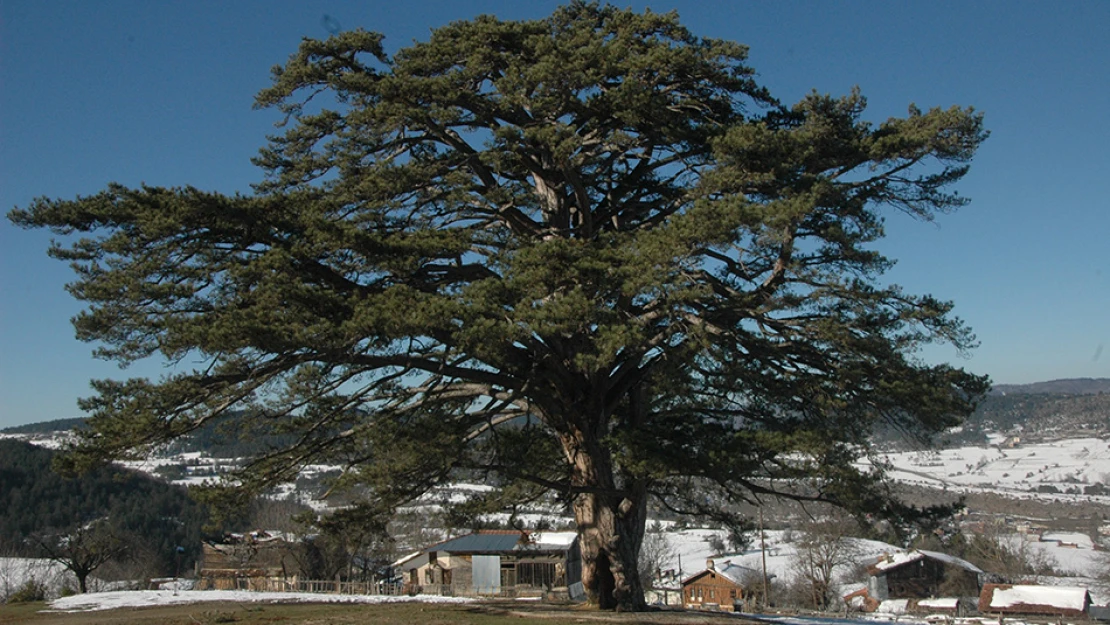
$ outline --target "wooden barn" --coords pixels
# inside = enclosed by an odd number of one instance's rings
[[[875,563],[869,566],[868,595],[879,602],[891,599],[924,599],[942,597],[974,597],[979,595],[982,570],[965,560],[943,553],[921,550],[911,551],[881,556]]]
[[[296,560],[293,553],[297,543],[283,534],[258,531],[245,534],[228,534],[220,543],[206,542],[202,545],[202,556],[198,566],[198,589],[238,589],[261,590],[269,589],[271,580],[284,579],[296,574]]]
[[[711,558],[707,563],[706,569],[691,576],[682,582],[683,607],[698,609],[710,609],[726,611],[735,611],[741,608],[745,599],[744,583],[754,575],[759,575],[758,571],[725,561],[719,568]]]
[[[403,572],[406,587],[414,591],[450,595],[546,596],[560,598],[580,598],[584,593],[581,581],[581,557],[575,532],[545,532],[529,533],[516,530],[484,530],[441,542],[395,562],[393,566]]]

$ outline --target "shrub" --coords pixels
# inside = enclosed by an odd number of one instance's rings
[[[47,589],[44,583],[31,578],[8,597],[8,603],[23,603],[45,601],[46,597]]]

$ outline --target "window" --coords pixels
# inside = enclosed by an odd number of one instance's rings
[[[517,583],[523,585],[535,587],[551,587],[555,585],[556,575],[556,567],[555,563],[536,562],[522,562],[517,565]]]

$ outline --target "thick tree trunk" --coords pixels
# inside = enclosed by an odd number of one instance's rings
[[[624,485],[617,490],[608,454],[604,451],[595,449],[593,455],[578,447],[571,455],[576,483],[586,491],[578,494],[573,503],[582,558],[582,580],[588,601],[601,609],[623,611],[640,611],[646,608],[642,584],[638,574],[638,561],[646,524],[646,488],[638,484]]]

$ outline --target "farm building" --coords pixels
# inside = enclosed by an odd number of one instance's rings
[[[968,561],[943,553],[921,550],[911,551],[881,556],[876,562],[868,567],[868,595],[881,602],[890,599],[921,599],[944,597],[978,596],[980,589],[979,579],[983,571]]]
[[[986,584],[980,596],[979,609],[981,613],[1001,616],[1013,614],[1064,617],[1079,617],[1088,615],[1091,604],[1091,597],[1087,589],[1079,587],[993,584]]]
[[[433,594],[464,595],[546,596],[576,598],[583,594],[581,579],[581,559],[576,532],[546,532],[530,533],[513,530],[484,530],[444,541],[395,562],[393,566],[402,571],[407,588]]]
[[[706,569],[693,575],[682,582],[683,607],[699,609],[718,609],[726,611],[739,610],[745,599],[744,585],[748,579],[754,579],[761,574],[756,570],[736,565],[727,560],[719,568],[711,558],[707,563]]]
[[[297,543],[283,534],[257,531],[245,534],[229,534],[220,543],[206,542],[202,545],[202,556],[198,566],[198,589],[243,589],[258,590],[269,589],[271,580],[285,579],[298,573],[293,551]]]

